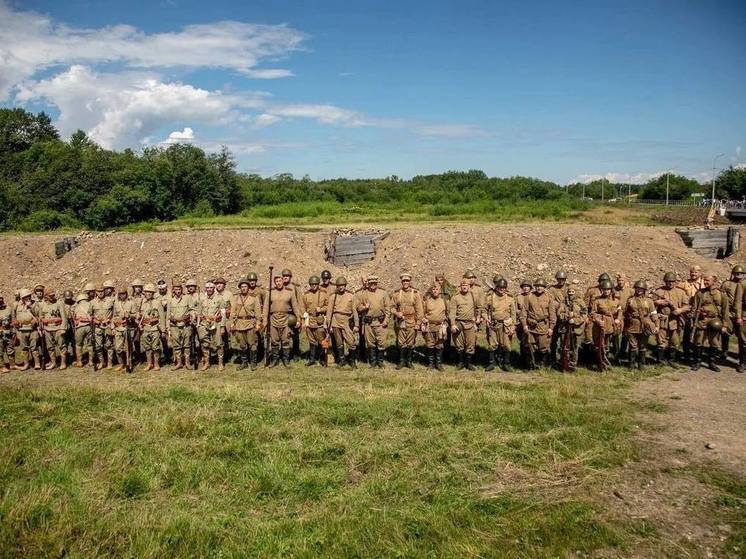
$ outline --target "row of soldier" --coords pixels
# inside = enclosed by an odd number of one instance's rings
[[[70,355],[79,368],[86,362],[95,367],[131,370],[140,356],[144,356],[145,370],[159,369],[166,351],[176,370],[200,362],[204,371],[215,358],[222,371],[228,347],[237,353],[240,369],[256,369],[260,346],[265,346],[267,365],[286,364],[299,353],[301,333],[305,334],[309,348],[306,364],[326,364],[329,349],[338,365],[355,367],[359,350],[371,366],[383,367],[389,329],[394,330],[399,368],[412,367],[418,333],[424,338],[429,368],[443,370],[444,351],[452,345],[457,357],[457,368],[473,370],[479,332],[484,328],[488,356],[485,370],[511,370],[513,341],[518,340],[521,364],[526,368],[556,366],[566,371],[576,369],[583,347],[589,364],[603,371],[614,362],[641,368],[646,362],[650,338],[655,338],[656,361],[674,366],[683,361],[698,369],[704,360],[712,370],[718,370],[717,361],[726,359],[730,336],[736,334],[739,351],[737,371],[744,370],[743,302],[746,297],[743,267],[735,266],[730,279],[720,283],[714,273],[691,268],[688,279],[679,279],[671,272],[664,274],[661,286],[651,290],[643,279],[631,285],[621,273],[613,284],[608,274],[601,274],[596,284],[580,295],[563,272],[558,272],[551,287],[542,279],[521,282],[519,293],[509,294],[507,279],[498,274],[483,288],[472,271],[467,271],[456,288],[440,274],[423,294],[413,287],[411,274],[400,274],[401,287],[390,294],[380,286],[376,275],[368,276],[359,290],[350,290],[344,276],[332,283],[328,270],[308,279],[308,288],[302,291],[289,270],[271,278],[269,289],[260,286],[255,272],[239,280],[235,295],[226,288],[226,281],[219,277],[207,282],[202,293],[195,281],[149,284],[137,280],[117,290],[112,282],[86,285],[76,298],[67,290],[60,302],[53,291],[41,285],[17,291],[15,303],[9,308],[0,297],[1,345],[4,372],[16,366],[16,348],[22,353],[19,369],[66,367]]]

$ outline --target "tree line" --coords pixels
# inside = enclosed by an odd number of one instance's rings
[[[432,207],[434,215],[446,215],[450,208],[482,201],[487,209],[506,203],[553,201],[571,206],[579,201],[582,185],[574,184],[563,187],[553,182],[527,177],[493,178],[478,170],[458,171],[416,176],[407,181],[395,176],[376,179],[334,179],[314,181],[307,176],[298,178],[286,173],[268,177],[239,173],[232,155],[226,148],[209,155],[198,147],[186,144],[147,147],[138,152],[128,149],[119,152],[101,148],[82,131],[77,131],[65,142],[47,114],[16,109],[0,109],[0,229],[45,230],[66,227],[111,228],[144,221],[166,221],[186,216],[204,217],[236,213],[256,207],[313,202],[353,205],[407,205]],[[746,195],[746,170],[732,168],[720,173],[717,190],[734,199]],[[702,188],[686,177],[671,176],[671,199],[681,199]],[[665,176],[662,197],[659,177],[641,187],[636,185],[633,190],[643,198],[665,198]],[[586,196],[600,199],[600,183],[586,184]],[[608,192],[627,193],[627,185],[608,183],[603,185]]]

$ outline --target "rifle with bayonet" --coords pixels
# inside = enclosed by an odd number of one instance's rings
[[[268,293],[266,302],[267,308],[267,314],[266,312],[267,320],[265,338],[265,366],[269,366],[271,359],[271,308],[273,284],[273,266],[269,266],[269,282]]]

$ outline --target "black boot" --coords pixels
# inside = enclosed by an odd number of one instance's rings
[[[257,350],[252,351],[248,349],[248,355],[250,364],[250,368],[252,371],[257,369],[257,364],[258,354]]]
[[[384,351],[385,350],[376,348],[376,360],[375,365],[379,368],[384,368]]]
[[[443,355],[443,348],[436,348],[435,353],[435,369],[439,371],[443,371],[442,361]]]
[[[718,348],[710,347],[708,350],[708,367],[711,371],[716,372],[720,372],[720,367],[716,364],[719,354]]]
[[[467,352],[465,362],[465,368],[470,371],[472,371],[476,370],[476,367],[472,364],[473,354],[468,354]]]
[[[629,367],[631,369],[638,369],[639,367],[638,356],[638,351],[636,350],[630,350],[630,354]]]
[[[272,368],[278,365],[279,360],[278,355],[278,349],[274,348],[270,350],[270,357],[268,365],[269,368]]]
[[[736,372],[741,373],[743,373],[745,369],[744,367],[745,359],[744,349],[743,348],[739,348],[739,361],[737,367],[735,368]]]
[[[457,370],[463,370],[465,367],[465,353],[463,352],[459,352],[459,356],[458,363],[456,367]]]
[[[665,362],[664,354],[665,353],[667,357],[667,349],[665,350],[660,347],[656,347],[656,364],[661,365]]]
[[[638,351],[638,370],[642,370],[645,368],[646,362],[646,350],[642,349]]]
[[[366,353],[366,355],[367,361],[370,367],[374,367],[376,362],[376,349],[374,348],[367,348]]]
[[[239,370],[243,370],[247,368],[249,360],[248,359],[247,351],[242,351],[240,357],[240,361],[239,365],[237,365],[236,369]]]
[[[340,368],[344,367],[346,364],[346,360],[345,356],[342,352],[342,351],[341,347],[338,351],[339,356],[335,360],[337,367]]]
[[[435,348],[429,348],[427,349],[428,355],[428,368],[431,369],[435,369],[435,358],[436,360],[435,353],[436,352]]]
[[[406,348],[400,347],[399,350],[399,360],[396,366],[396,370],[400,370],[406,366]]]
[[[312,344],[309,348],[308,357],[305,364],[307,366],[311,366],[315,364],[317,359],[317,346],[313,345]]]
[[[721,349],[720,356],[723,361],[726,361],[728,356],[729,348],[730,335],[726,334],[721,334]]]
[[[696,371],[701,368],[701,364],[702,348],[700,347],[693,347],[693,362],[690,368],[692,371]]]
[[[407,348],[406,353],[406,367],[410,369],[413,369],[413,360],[412,362],[413,356],[414,348]]]
[[[356,350],[351,350],[349,354],[348,355],[348,363],[351,369],[355,369],[357,368],[356,361]]]
[[[666,364],[672,368],[676,369],[680,368],[676,361],[676,352],[675,348],[670,347],[665,350],[665,360]]]
[[[495,351],[489,351],[488,354],[488,363],[485,369],[486,372],[490,372],[494,370],[495,369],[496,353],[501,350],[497,350]]]
[[[279,357],[284,367],[289,367],[290,363],[289,357],[290,349],[281,347],[279,351]]]
[[[511,357],[510,350],[503,349],[501,359],[501,369],[506,372],[512,372]]]

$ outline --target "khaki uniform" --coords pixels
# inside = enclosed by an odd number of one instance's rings
[[[218,355],[223,355],[222,333],[223,329],[225,304],[224,300],[215,293],[211,296],[204,292],[199,299],[195,312],[197,316],[197,335],[203,356],[208,356],[217,352]]]
[[[233,295],[229,303],[230,307],[229,314],[229,328],[231,335],[232,342],[235,348],[243,352],[250,350],[256,353],[258,342],[257,334],[258,322],[262,316],[262,308],[259,296],[254,289],[245,296],[240,293]]]
[[[486,297],[485,302],[485,306],[482,317],[487,321],[487,339],[490,351],[493,351],[499,348],[509,352],[512,347],[512,340],[515,330],[515,326],[518,320],[515,300],[513,296],[507,293],[501,295],[492,290]]]
[[[357,340],[351,328],[359,327],[359,315],[355,305],[354,294],[346,290],[344,293],[333,293],[330,298],[326,316],[326,321],[330,328],[335,340],[341,363],[345,354],[351,354],[357,349]]]
[[[423,316],[422,325],[423,333],[427,347],[431,349],[435,348],[439,349],[443,348],[447,336],[448,318],[448,301],[442,296],[435,298],[428,294],[423,300]]]
[[[76,355],[79,363],[82,362],[82,353],[89,353],[92,361],[92,342],[92,326],[91,322],[93,313],[92,304],[90,300],[83,300],[76,303],[73,307],[73,317],[76,351]]]
[[[272,289],[271,300],[271,307],[265,301],[263,314],[265,323],[269,323],[270,333],[270,342],[271,348],[278,348],[282,351],[290,348],[290,328],[288,325],[288,319],[289,315],[293,314],[298,318],[302,314],[300,311],[300,303],[297,301],[294,290],[287,286],[280,290]]]
[[[46,346],[47,351],[50,358],[61,357],[66,355],[65,335],[67,330],[68,324],[64,306],[60,300],[53,303],[47,301],[43,301],[37,305],[38,316],[43,326]]]
[[[0,358],[5,366],[15,363],[14,330],[13,323],[13,309],[7,306],[0,310]]]
[[[521,361],[524,366],[528,368],[532,367],[528,335],[524,330],[520,319],[527,305],[529,294],[518,293],[515,297],[518,321],[516,327],[516,332],[520,345]]]
[[[612,295],[608,297],[601,296],[594,299],[591,307],[592,329],[592,338],[597,351],[600,355],[599,360],[599,366],[602,370],[610,366],[608,358],[608,343],[610,338],[614,333],[617,326],[616,322],[619,318],[620,309],[618,305],[618,301]]]
[[[400,348],[414,348],[416,337],[416,329],[418,328],[423,316],[423,302],[420,293],[415,289],[410,287],[407,291],[401,289],[397,290],[391,298],[391,313],[398,312],[404,314],[402,319],[395,318],[395,326],[398,344]]]
[[[19,344],[19,348],[22,352],[24,356],[24,360],[28,361],[32,355],[35,360],[39,358],[38,347],[34,342],[38,337],[38,333],[36,333],[37,321],[35,314],[32,309],[33,304],[27,307],[22,302],[18,302],[15,307],[14,312],[14,320],[16,324],[16,333]]]
[[[601,296],[601,292],[598,286],[590,286],[584,294],[583,299],[586,304],[588,313],[590,315],[592,307],[593,301],[597,298]],[[584,335],[585,341],[589,343],[593,341],[593,321],[589,319],[586,323]]]
[[[192,298],[186,295],[179,297],[172,295],[167,301],[166,312],[166,322],[169,328],[169,344],[172,350],[177,364],[183,355],[185,365],[190,362],[191,354],[190,342],[191,342],[192,329],[191,325],[195,319],[194,304]]]
[[[647,295],[639,296],[634,295],[628,298],[623,310],[624,324],[624,331],[627,337],[630,351],[641,351],[644,355],[647,345],[648,337],[656,331],[657,327],[654,322],[656,310],[654,302]]]
[[[475,354],[476,346],[476,325],[475,318],[479,314],[477,299],[470,291],[465,294],[459,292],[452,296],[449,304],[448,313],[451,323],[451,327],[454,337],[454,346],[457,351],[471,355]]]
[[[560,357],[563,349],[564,339],[564,334],[568,335],[567,343],[568,347],[569,365],[571,370],[576,368],[578,363],[579,350],[585,327],[588,320],[588,311],[587,306],[584,301],[577,297],[571,301],[565,299],[559,308],[558,313],[558,322],[561,322],[570,332],[562,332],[559,339],[559,343]]]
[[[309,289],[304,292],[302,298],[302,306],[304,310],[303,327],[307,337],[309,345],[312,349],[321,345],[326,336],[326,332],[324,327],[326,314],[329,301],[328,295],[319,288],[314,293]]]
[[[166,314],[162,302],[154,298],[150,300],[144,298],[139,301],[132,300],[133,311],[139,307],[140,322],[142,326],[142,330],[140,340],[141,351],[146,353],[151,352],[161,353],[162,349],[162,336],[166,331]]]
[[[658,349],[662,350],[670,348],[674,350],[680,348],[683,325],[686,320],[686,316],[690,308],[688,295],[683,289],[674,286],[670,289],[663,286],[653,291],[652,297],[658,313],[658,331],[656,336]],[[677,315],[673,314],[674,309],[680,311]]]
[[[742,321],[744,308],[746,307],[746,278],[738,284],[734,298],[734,303],[735,307],[734,314],[737,320]],[[740,346],[743,347],[746,343],[746,325],[742,324],[736,328],[736,333],[738,337]]]
[[[358,294],[357,301],[357,308],[360,312],[361,307],[368,308],[361,314],[364,314],[361,327],[364,331],[365,342],[368,349],[374,348],[380,351],[384,350],[386,344],[387,328],[390,315],[390,309],[391,303],[387,292],[384,289],[378,288],[374,291],[368,290],[363,290]]]
[[[113,312],[113,301],[106,297],[102,298],[95,297],[91,302],[91,306],[96,323],[95,334],[95,339],[92,343],[95,345],[96,355],[100,356],[101,362],[105,351],[108,357],[108,364],[111,365],[113,354],[113,338],[109,334],[113,334],[111,321]]]
[[[114,350],[120,358],[119,366],[125,365],[121,358],[127,351],[127,335],[129,335],[130,345],[130,351],[134,352],[133,340],[135,339],[135,322],[138,316],[138,309],[140,301],[134,301],[129,298],[123,301],[115,298],[112,308],[112,325],[114,333],[113,344]],[[132,354],[129,359],[134,360],[134,356]]]
[[[707,325],[710,320],[715,319],[720,319],[725,326],[729,312],[728,299],[719,289],[702,289],[695,295],[692,313],[694,318],[694,345],[698,347],[707,347],[714,348],[718,347],[720,340],[720,332],[714,332],[709,329]]]
[[[527,295],[520,319],[523,329],[527,334],[529,344],[533,353],[548,354],[550,347],[550,331],[554,329],[557,318],[556,312],[557,308],[554,297],[546,291],[539,295],[534,292]]]

